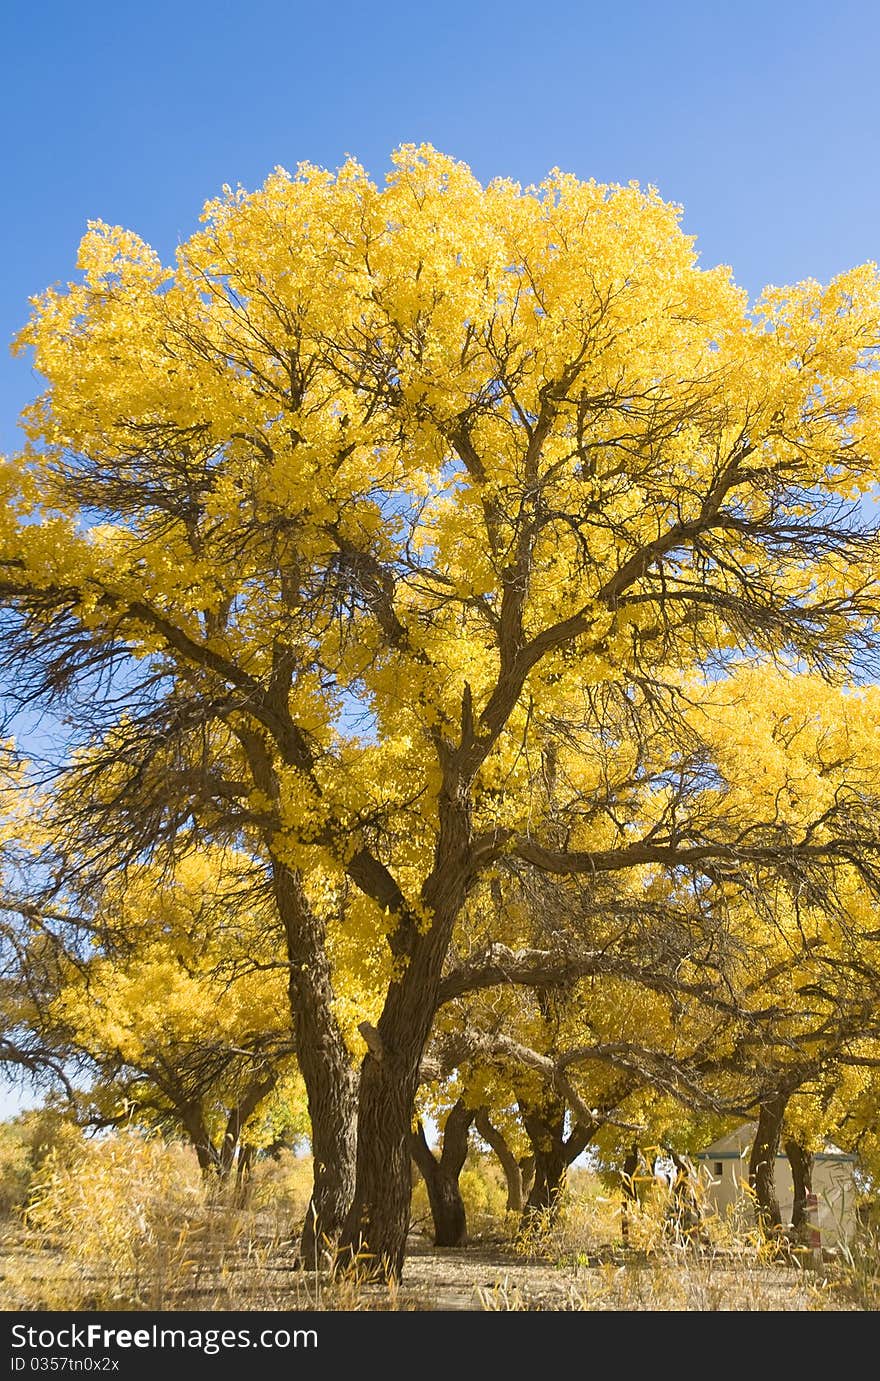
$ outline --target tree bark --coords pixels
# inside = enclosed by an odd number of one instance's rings
[[[406,1050],[378,1061],[371,1053],[366,1056],[361,1067],[358,1127],[355,1196],[344,1225],[339,1245],[356,1262],[370,1273],[398,1279],[402,1269],[411,1203],[410,1144],[412,1110],[418,1085],[421,1053],[412,1037]]]
[[[529,1104],[520,1100],[520,1110],[535,1160],[535,1177],[525,1205],[525,1214],[548,1213],[551,1221],[557,1216],[568,1164],[564,1132],[565,1124],[565,1103],[557,1097],[549,1096],[540,1104]]]
[[[277,1082],[278,1076],[277,1071],[271,1071],[250,1085],[229,1113],[219,1156],[219,1172],[222,1180],[228,1179],[236,1160],[236,1153],[239,1149],[242,1130],[260,1102],[271,1092]],[[239,1165],[241,1161],[241,1153],[239,1153]]]
[[[518,1162],[522,1178],[522,1201],[524,1206],[533,1185],[535,1176],[535,1159],[533,1155],[529,1154],[520,1158]]]
[[[356,1077],[344,1038],[333,1012],[334,992],[323,923],[308,904],[298,875],[276,859],[273,864],[273,881],[277,907],[285,928],[290,975],[288,989],[297,1056],[307,1095],[313,1159],[313,1189],[301,1236],[300,1253],[305,1265],[316,1267],[323,1251],[333,1251],[353,1198],[357,1117]]]
[[[469,1129],[476,1111],[468,1108],[460,1098],[449,1111],[444,1128],[442,1150],[438,1159],[428,1146],[421,1121],[412,1135],[410,1143],[412,1156],[425,1180],[434,1226],[434,1245],[441,1247],[455,1247],[464,1245],[467,1239],[466,1213],[459,1186],[459,1177],[467,1155]]]
[[[476,1130],[498,1158],[504,1172],[507,1186],[507,1200],[506,1207],[508,1212],[522,1213],[527,1195],[525,1185],[525,1173],[534,1163],[532,1156],[518,1161],[501,1131],[492,1124],[487,1108],[480,1108],[475,1117]]]
[[[762,1232],[769,1235],[781,1226],[781,1214],[775,1182],[775,1163],[779,1148],[784,1113],[790,1096],[787,1091],[781,1090],[770,1096],[761,1104],[757,1126],[749,1163],[749,1184],[755,1196],[757,1224]]]
[[[411,1204],[410,1144],[415,1098],[421,1078],[421,1061],[438,1005],[442,970],[453,928],[474,875],[469,846],[469,821],[461,802],[452,803],[447,796],[441,803],[441,832],[432,872],[421,893],[422,907],[433,920],[426,931],[412,915],[403,916],[392,939],[392,947],[405,964],[401,977],[391,984],[377,1028],[369,1028],[369,1050],[362,1063],[358,1107],[357,1163],[355,1196],[341,1236],[341,1247],[373,1273],[397,1279],[403,1267]]]
[[[793,1185],[792,1228],[799,1231],[806,1223],[806,1208],[808,1195],[812,1193],[813,1154],[805,1149],[797,1140],[790,1138],[784,1142],[784,1149],[791,1168]]]
[[[576,1122],[564,1144],[563,1148],[566,1161],[566,1166],[570,1166],[592,1141],[598,1129],[596,1124],[587,1125],[582,1122]]]
[[[200,1171],[204,1180],[208,1181],[218,1174],[220,1162],[220,1155],[211,1138],[199,1107],[192,1103],[176,1102],[176,1108],[196,1155]]]
[[[324,922],[308,903],[299,873],[277,857],[274,849],[277,820],[265,831],[264,840],[271,863],[272,887],[278,915],[284,930],[289,971],[288,998],[297,1059],[306,1090],[313,1159],[313,1188],[301,1235],[300,1254],[305,1266],[317,1265],[321,1251],[335,1247],[354,1194],[357,1111],[357,1084],[351,1056],[334,1013],[334,990]],[[278,801],[278,783],[271,759],[259,735],[238,725],[234,730],[245,752],[255,785],[271,800]]]

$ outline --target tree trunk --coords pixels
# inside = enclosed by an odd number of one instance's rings
[[[273,893],[278,914],[284,930],[289,971],[288,996],[296,1053],[307,1096],[313,1158],[313,1188],[301,1236],[301,1258],[306,1265],[317,1264],[320,1251],[336,1243],[353,1197],[357,1116],[357,1085],[350,1054],[334,1013],[334,994],[324,921],[312,909],[305,894],[300,875],[275,855],[275,825],[266,829],[264,838],[271,860]],[[260,736],[238,725],[234,730],[246,754],[256,787],[271,800],[278,800],[278,785],[271,759]]]
[[[552,1222],[557,1216],[568,1164],[564,1134],[565,1122],[565,1103],[561,1100],[550,1095],[540,1104],[529,1104],[519,1101],[524,1125],[532,1148],[535,1164],[535,1177],[525,1208],[526,1214],[547,1213]]]
[[[597,1123],[588,1125],[582,1122],[576,1122],[563,1146],[566,1163],[566,1166],[570,1166],[592,1141],[598,1129]]]
[[[421,1121],[411,1136],[411,1153],[425,1180],[434,1226],[434,1245],[442,1247],[455,1247],[464,1245],[467,1239],[466,1213],[459,1186],[459,1177],[467,1155],[468,1131],[476,1113],[459,1099],[449,1112],[444,1129],[442,1151],[438,1159],[428,1146]]]
[[[274,889],[279,913],[284,923],[290,972],[288,990],[297,1056],[307,1095],[313,1158],[313,1189],[302,1232],[300,1250],[305,1265],[316,1267],[322,1252],[333,1250],[353,1198],[357,1115],[356,1079],[347,1045],[333,1013],[334,994],[323,923],[310,907],[297,874],[275,859],[273,866]]]
[[[176,1109],[196,1155],[202,1177],[207,1183],[217,1175],[220,1164],[220,1154],[212,1141],[202,1116],[201,1110],[195,1104],[176,1101]]]
[[[525,1155],[519,1159],[519,1164],[522,1180],[522,1198],[523,1208],[533,1185],[535,1176],[535,1159],[533,1155]]]
[[[476,1114],[475,1125],[479,1134],[495,1154],[501,1164],[507,1184],[507,1211],[519,1214],[523,1211],[526,1195],[524,1180],[524,1169],[534,1165],[533,1157],[523,1158],[522,1162],[518,1161],[500,1130],[492,1123],[486,1108],[481,1108]]]
[[[766,1099],[761,1105],[749,1166],[749,1184],[755,1196],[757,1223],[763,1234],[771,1234],[781,1226],[781,1213],[775,1183],[775,1163],[779,1147],[783,1118],[790,1094],[780,1090]]]
[[[398,1278],[402,1270],[411,1204],[410,1143],[412,1110],[418,1084],[421,1053],[413,1039],[407,1052],[377,1060],[371,1053],[365,1057],[361,1071],[359,1104],[355,1196],[341,1235],[341,1247],[372,1274],[381,1274],[392,1280]]]
[[[426,964],[416,950],[401,981],[392,985],[377,1029],[367,1028],[369,1050],[361,1066],[357,1124],[358,1128],[355,1195],[339,1241],[342,1248],[372,1274],[396,1280],[401,1274],[409,1225],[412,1186],[411,1175],[411,1135],[415,1098],[420,1082],[421,1059],[433,1019],[439,987],[439,965],[433,982],[426,978],[420,988],[419,973]]]
[[[812,1175],[814,1156],[794,1139],[789,1137],[784,1144],[784,1149],[791,1168],[793,1185],[792,1228],[796,1230],[802,1229],[806,1222],[806,1208],[808,1195],[812,1194]]]
[[[391,942],[397,956],[406,960],[401,978],[391,984],[377,1028],[361,1026],[370,1047],[361,1069],[358,1111],[357,1164],[355,1195],[340,1242],[354,1259],[366,1262],[373,1273],[396,1279],[402,1270],[409,1224],[411,1196],[410,1145],[415,1097],[420,1081],[420,1065],[437,1008],[443,966],[455,921],[466,897],[471,878],[466,814],[447,800],[441,803],[441,838],[432,875],[422,890],[422,907],[433,920],[426,932],[414,916],[404,916]]]
[[[259,1104],[273,1089],[278,1079],[278,1071],[271,1071],[251,1084],[229,1113],[219,1157],[219,1171],[221,1179],[227,1180],[236,1161],[236,1154],[239,1150],[242,1130]],[[239,1153],[239,1165],[241,1162],[241,1153]]]
[[[399,890],[393,907],[399,919],[388,941],[403,972],[390,986],[376,1030],[369,1028],[369,1052],[362,1065],[358,1109],[357,1168],[354,1200],[340,1242],[354,1256],[369,1260],[372,1271],[398,1279],[402,1269],[409,1223],[411,1195],[410,1144],[415,1098],[420,1081],[421,1061],[438,1006],[442,973],[455,924],[478,872],[472,847],[469,794],[474,771],[482,758],[475,754],[474,744],[457,756],[438,732],[436,746],[443,768],[443,787],[438,796],[439,828],[431,872],[421,889],[418,914],[409,909]],[[471,709],[469,689],[463,704],[463,724],[467,724]],[[357,855],[349,865],[349,873],[357,882]]]

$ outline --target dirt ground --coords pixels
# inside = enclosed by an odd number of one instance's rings
[[[738,1257],[688,1252],[678,1262],[674,1256],[655,1259],[611,1249],[598,1256],[560,1263],[523,1259],[499,1243],[473,1243],[463,1249],[438,1249],[418,1240],[411,1242],[398,1294],[398,1309],[503,1311],[512,1310],[790,1311],[849,1310],[859,1307],[839,1289],[833,1265],[815,1271],[784,1264],[760,1265]]]
[[[295,1242],[269,1244],[262,1259],[253,1246],[220,1262],[203,1262],[194,1276],[191,1260],[185,1272],[167,1271],[158,1294],[155,1281],[136,1299],[126,1291],[114,1301],[98,1273],[86,1280],[60,1253],[28,1250],[17,1233],[0,1242],[0,1310],[147,1308],[164,1310],[283,1309],[438,1311],[848,1311],[878,1308],[880,1281],[858,1294],[835,1262],[810,1271],[785,1262],[761,1263],[755,1257],[687,1249],[654,1257],[613,1246],[594,1255],[559,1261],[521,1257],[503,1240],[475,1240],[465,1248],[437,1249],[419,1235],[411,1237],[401,1282],[395,1287],[342,1280],[297,1269]]]

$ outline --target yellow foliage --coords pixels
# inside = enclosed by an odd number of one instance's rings
[[[836,856],[837,917],[773,873],[748,899],[733,868],[711,876],[726,932],[706,938],[701,889],[675,850],[709,848],[728,861],[754,837],[783,862],[793,841],[827,842],[827,811],[876,791],[877,687],[855,687],[854,644],[870,634],[880,601],[877,552],[844,539],[838,503],[876,491],[880,477],[880,276],[874,264],[767,292],[752,307],[726,267],[703,269],[677,208],[651,188],[584,181],[555,169],[536,187],[477,180],[469,168],[427,145],[403,145],[381,187],[351,158],[339,170],[277,168],[254,193],[225,188],[168,266],[132,232],[94,221],[80,246],[77,280],[37,297],[17,348],[29,351],[46,390],[25,415],[28,446],[1,470],[0,560],[8,594],[55,678],[81,637],[96,666],[117,655],[162,702],[177,736],[133,769],[139,726],[124,714],[72,762],[59,791],[72,818],[86,783],[92,820],[133,796],[161,818],[145,848],[181,819],[210,847],[186,855],[171,888],[137,865],[104,899],[109,921],[131,941],[73,966],[52,1015],[84,1044],[134,1064],[156,1050],[156,1033],[243,1045],[290,1022],[286,979],[327,961],[333,988],[322,995],[349,1051],[363,1053],[358,1026],[379,1020],[384,996],[411,1018],[438,988],[449,942],[464,961],[489,943],[555,945],[552,918],[478,876],[527,844],[562,841],[592,885],[589,943],[611,952],[637,912],[644,955],[652,956],[651,908],[677,914],[676,994],[622,976],[571,983],[569,1007],[551,1012],[493,994],[491,1018],[529,1043],[652,1039],[673,1057],[712,1038],[720,1058],[736,1049],[729,1025],[695,991],[724,954],[718,1001],[732,987],[754,1010],[778,1003],[782,1043],[797,1036],[794,995],[816,985],[812,956],[876,927],[859,870]],[[222,924],[224,889],[256,861],[264,886],[249,923]],[[280,912],[278,882],[295,880],[314,913],[309,941]],[[639,863],[616,872],[605,856],[643,845]],[[560,884],[559,900],[576,909],[576,886]]]

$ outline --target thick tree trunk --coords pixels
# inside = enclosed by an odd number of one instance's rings
[[[175,1105],[179,1116],[196,1155],[201,1175],[206,1182],[217,1176],[220,1166],[220,1153],[213,1143],[202,1116],[201,1110],[194,1104],[176,1101]]]
[[[341,1246],[368,1271],[396,1279],[401,1274],[409,1222],[411,1197],[410,1144],[412,1112],[417,1089],[422,1046],[412,1037],[408,1050],[376,1059],[371,1053],[366,1056],[361,1069],[358,1127],[355,1196],[341,1235]]]
[[[459,1099],[449,1112],[444,1129],[442,1150],[438,1159],[428,1146],[421,1121],[411,1136],[410,1144],[412,1156],[425,1180],[434,1226],[434,1245],[442,1247],[455,1247],[464,1245],[467,1239],[466,1213],[459,1186],[459,1177],[467,1155],[469,1129],[476,1113]]]
[[[813,1154],[806,1150],[796,1139],[790,1138],[784,1142],[784,1149],[791,1168],[793,1188],[792,1226],[796,1230],[802,1229],[807,1221],[806,1216],[807,1197],[812,1193]]]
[[[306,1266],[317,1266],[323,1251],[333,1251],[353,1198],[357,1115],[356,1078],[347,1046],[333,1013],[333,988],[323,923],[310,907],[297,874],[276,860],[272,867],[277,906],[285,928],[290,969],[289,998],[298,1061],[306,1089],[313,1158],[313,1190],[301,1236],[300,1253]]]
[[[523,1208],[534,1183],[535,1173],[535,1159],[533,1155],[527,1155],[520,1158],[519,1164],[522,1180],[522,1200]]]
[[[214,1179],[217,1175],[219,1166],[218,1159],[209,1142],[200,1140],[193,1143],[200,1171],[203,1179],[207,1181]]]
[[[466,1213],[459,1189],[458,1178],[445,1169],[433,1154],[428,1145],[420,1122],[417,1129],[410,1139],[413,1157],[421,1172],[426,1185],[434,1228],[434,1245],[440,1247],[455,1247],[464,1245],[467,1235]]]
[[[557,1216],[568,1164],[564,1132],[565,1124],[565,1103],[557,1098],[549,1096],[540,1104],[531,1104],[521,1101],[520,1108],[526,1132],[532,1147],[535,1164],[535,1178],[525,1206],[526,1214],[548,1213],[551,1221]]]
[[[265,842],[271,858],[273,891],[278,915],[284,930],[289,969],[288,998],[296,1052],[307,1095],[313,1158],[313,1189],[300,1240],[301,1258],[306,1265],[317,1264],[320,1251],[336,1243],[353,1197],[357,1116],[357,1087],[351,1057],[334,1014],[334,994],[324,921],[311,909],[299,874],[274,854],[275,826],[266,830]],[[278,782],[267,750],[259,735],[238,725],[234,731],[242,744],[257,788],[272,800],[278,800]]]
[[[500,1130],[492,1123],[486,1108],[481,1108],[475,1116],[475,1129],[498,1158],[504,1172],[507,1188],[507,1211],[520,1214],[523,1210],[527,1193],[525,1185],[525,1172],[534,1167],[534,1157],[528,1157],[519,1162]]]
[[[418,913],[413,912],[398,889],[389,903],[400,919],[388,942],[402,969],[400,978],[391,984],[376,1029],[368,1028],[369,1053],[362,1064],[358,1109],[357,1168],[354,1200],[340,1242],[354,1256],[370,1260],[371,1269],[397,1279],[402,1271],[411,1203],[410,1142],[415,1096],[419,1085],[421,1061],[438,1006],[442,973],[454,927],[477,873],[470,821],[470,791],[474,774],[489,749],[490,736],[476,743],[470,687],[462,699],[462,748],[454,751],[438,730],[435,742],[443,773],[443,785],[438,797],[438,834],[431,872],[421,890]],[[503,722],[504,708],[494,704],[483,716]],[[357,855],[348,866],[355,882],[362,870]]]
[[[431,877],[422,890],[422,905],[433,920],[428,930],[421,929],[415,917],[405,917],[392,942],[406,963],[401,978],[390,987],[377,1028],[362,1028],[370,1048],[361,1069],[358,1111],[357,1164],[355,1195],[341,1238],[341,1246],[373,1272],[397,1279],[402,1270],[409,1224],[411,1199],[410,1144],[415,1097],[420,1081],[420,1064],[437,1008],[442,970],[456,918],[464,902],[471,874],[465,814],[447,802],[441,805],[441,830],[444,835]]]
[[[420,1064],[436,1008],[440,969],[425,977],[430,958],[421,946],[414,946],[414,953],[401,982],[392,985],[377,1029],[365,1028],[369,1049],[362,1064],[360,1077],[355,1195],[340,1238],[340,1246],[368,1272],[396,1280],[401,1274],[409,1225],[412,1186],[411,1175],[411,1135],[415,1098],[420,1082]]]
[[[757,1224],[764,1234],[771,1234],[781,1226],[781,1213],[775,1183],[775,1163],[778,1152],[784,1114],[790,1096],[787,1091],[779,1091],[766,1099],[761,1105],[749,1166],[749,1184],[755,1196]]]
[[[558,1214],[565,1185],[568,1168],[589,1144],[597,1128],[576,1123],[569,1136],[565,1137],[566,1104],[564,1100],[549,1093],[540,1104],[527,1104],[520,1100],[520,1109],[526,1131],[533,1149],[534,1177],[525,1205],[525,1214],[544,1213],[549,1214],[549,1222],[554,1222]]]

